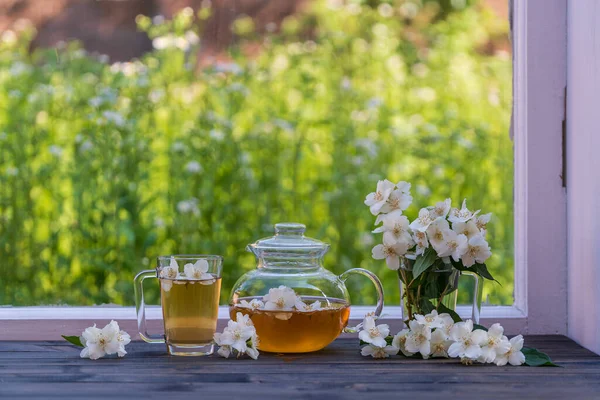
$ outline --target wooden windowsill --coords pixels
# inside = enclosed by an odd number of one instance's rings
[[[312,398],[335,399],[415,398],[422,399],[457,398],[567,398],[596,398],[600,388],[600,357],[579,346],[565,336],[528,336],[524,343],[547,353],[564,368],[499,367],[488,365],[463,366],[456,360],[417,360],[396,356],[390,359],[378,360],[360,356],[358,339],[339,339],[325,349],[316,353],[283,355],[262,353],[257,361],[246,359],[224,359],[215,355],[207,357],[179,357],[167,356],[164,345],[154,345],[136,341],[127,346],[128,354],[124,359],[110,358],[93,361],[79,358],[79,349],[65,342],[48,341],[40,342],[0,341],[0,398],[15,398],[20,396],[40,398],[104,397],[113,399],[130,398],[190,398],[194,392],[198,398],[251,399],[277,398],[282,399]]]

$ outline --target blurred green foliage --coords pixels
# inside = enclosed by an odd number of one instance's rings
[[[490,272],[504,285],[489,284],[484,288],[492,303],[511,304],[513,284],[513,156],[509,137],[511,64],[508,55],[485,55],[477,49],[507,25],[479,6],[465,7],[439,19],[440,8],[427,2],[389,2],[373,6],[316,1],[305,13],[284,19],[279,32],[258,37],[250,20],[240,18],[233,27],[242,36],[230,51],[230,60],[205,68],[196,68],[197,45],[189,32],[197,18],[188,11],[156,26],[146,17],[138,17],[138,24],[154,38],[157,49],[136,62],[112,65],[71,43],[55,49],[28,51],[33,31],[2,35],[0,51],[0,305],[133,303],[132,277],[142,269],[153,268],[155,256],[179,253],[211,253],[225,256],[222,302],[239,276],[256,265],[245,244],[272,233],[272,224],[282,221],[305,222],[309,235],[333,244],[325,266],[338,274],[351,267],[364,267],[377,273],[384,283],[388,304],[398,304],[397,277],[382,262],[371,259],[371,249],[381,237],[372,233],[374,218],[362,201],[381,178],[413,182],[414,205],[406,212],[412,220],[419,208],[451,196],[457,203],[467,196],[469,207],[495,213],[488,234],[494,255],[489,261]],[[370,284],[354,278],[347,283],[354,303],[374,303],[376,297]],[[203,8],[198,14],[203,20],[211,11]]]

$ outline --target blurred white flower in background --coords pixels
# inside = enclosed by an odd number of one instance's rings
[[[12,90],[8,93],[9,97],[10,98],[17,99],[21,97],[22,95],[21,91],[17,90]]]
[[[375,109],[380,107],[384,103],[382,99],[378,97],[373,97],[367,101],[366,106],[369,109]]]
[[[94,144],[89,140],[87,140],[81,144],[80,149],[79,147],[80,152],[84,153],[94,148]]]
[[[177,209],[180,213],[185,214],[191,214],[196,215],[196,216],[200,214],[200,211],[198,207],[198,199],[196,198],[189,198],[191,199],[181,201],[177,203]]]
[[[155,25],[160,25],[164,23],[165,22],[165,18],[164,16],[159,14],[159,15],[154,16],[152,19],[152,23]]]
[[[6,168],[5,173],[8,176],[17,176],[19,172],[18,168],[14,167],[15,166],[11,166]]]
[[[157,88],[159,89],[154,89],[149,93],[148,97],[150,101],[154,103],[158,103],[165,95],[165,90],[161,88]]]
[[[116,126],[121,127],[125,125],[126,121],[124,117],[120,114],[118,112],[112,111],[104,111],[102,114],[106,121],[110,122],[116,125]]]
[[[224,134],[222,131],[213,129],[209,132],[209,136],[213,139],[217,141],[222,141],[224,138]]]
[[[56,145],[51,145],[50,147],[49,145],[48,151],[54,156],[58,158],[62,157],[63,153],[63,149],[60,146]]]
[[[273,22],[272,22],[265,24],[265,30],[270,33],[271,33],[275,32],[277,28],[277,24]]]
[[[376,143],[372,140],[368,138],[360,138],[355,140],[355,146],[365,150],[371,157],[376,157],[378,153],[378,147]]]
[[[173,151],[178,152],[182,152],[184,151],[186,147],[185,144],[179,141],[177,141],[173,143],[172,147]]]
[[[134,61],[132,62],[119,62],[113,63],[110,67],[110,71],[114,73],[122,73],[128,77],[134,76],[140,73],[146,72],[146,66],[139,61]]]
[[[16,77],[26,73],[28,73],[32,71],[32,67],[20,61],[15,61],[17,62],[12,63],[11,68],[10,66],[9,74],[14,77]]]
[[[351,79],[345,76],[344,76],[341,81],[340,84],[340,88],[343,90],[350,90],[352,86]]]
[[[385,18],[388,18],[394,15],[394,11],[393,7],[389,4],[387,3],[383,3],[378,6],[378,10],[379,14]]]
[[[202,167],[200,163],[196,161],[191,161],[187,163],[185,167],[185,170],[190,173],[198,173],[202,171]]]
[[[215,72],[227,73],[231,73],[235,75],[240,75],[243,71],[243,69],[237,64],[232,62],[230,63],[218,63],[214,65],[214,68]]]
[[[4,44],[9,45],[15,44],[17,41],[17,35],[11,30],[5,30],[0,37],[0,41]]]

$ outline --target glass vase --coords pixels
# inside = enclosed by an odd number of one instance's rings
[[[471,318],[475,324],[479,324],[483,289],[483,279],[478,275],[470,271],[461,271],[455,268],[450,264],[443,264],[439,267],[425,271],[414,280],[412,271],[415,260],[403,257],[398,272],[402,318],[405,323],[413,319],[415,314],[425,315],[436,309],[438,313],[448,313],[456,315],[456,310],[459,288],[459,282],[460,278],[471,279],[473,283],[470,297],[472,313]]]

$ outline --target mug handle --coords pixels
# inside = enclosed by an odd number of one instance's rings
[[[136,275],[134,279],[134,286],[136,306],[136,311],[139,335],[145,342],[152,343],[165,343],[164,335],[149,334],[147,331],[145,313],[145,305],[144,298],[143,281],[148,278],[158,278],[157,274],[155,270],[144,270]]]
[[[355,274],[361,275],[369,278],[374,285],[376,289],[378,298],[376,307],[374,315],[378,318],[380,316],[384,305],[384,293],[382,285],[380,281],[376,275],[370,271],[362,268],[354,268],[346,271],[340,275],[339,274],[339,278],[344,284],[350,275]]]
[[[472,307],[472,319],[475,324],[479,324],[481,311],[481,306],[483,291],[483,278],[473,272],[469,271],[462,271],[461,276],[469,277],[473,279],[474,283],[472,295],[473,302]]]

